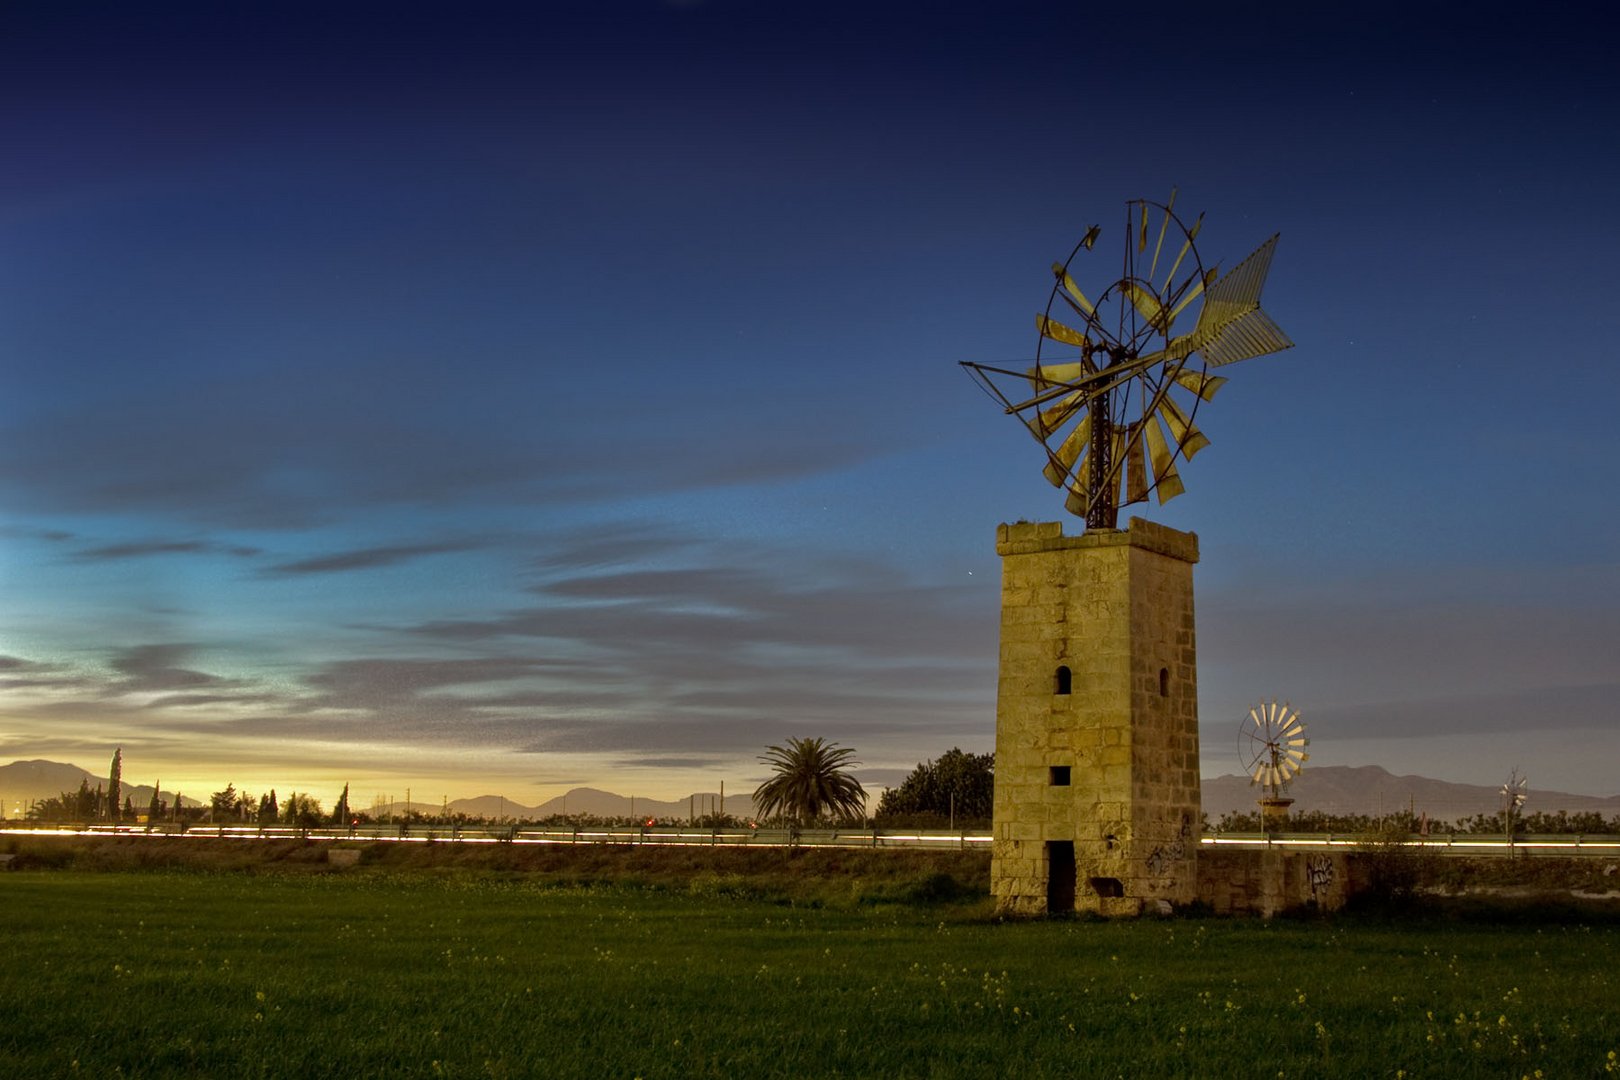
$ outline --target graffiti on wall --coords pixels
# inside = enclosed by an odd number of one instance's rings
[[[1179,862],[1186,858],[1187,846],[1192,830],[1190,814],[1182,813],[1177,839],[1168,844],[1156,846],[1150,850],[1146,860],[1146,869],[1150,877],[1159,878],[1167,877]]]
[[[1306,874],[1312,898],[1324,897],[1332,887],[1335,879],[1335,870],[1332,858],[1324,854],[1310,855],[1306,861]]]

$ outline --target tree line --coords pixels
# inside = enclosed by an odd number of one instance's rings
[[[994,763],[993,754],[969,754],[956,747],[935,759],[922,762],[896,786],[885,791],[871,819],[866,816],[866,792],[849,772],[854,751],[817,738],[796,738],[768,748],[760,760],[774,772],[753,794],[763,818],[790,825],[822,824],[890,826],[975,828],[989,825],[993,803]]]
[[[866,816],[866,792],[851,773],[854,751],[819,738],[795,738],[767,749],[760,759],[773,773],[753,794],[759,820],[744,820],[722,812],[710,814],[693,824],[716,829],[751,825],[893,827],[978,829],[990,826],[993,808],[994,754],[971,754],[955,748],[917,765],[899,784],[884,791],[874,814]],[[1416,834],[1620,834],[1620,814],[1607,818],[1597,811],[1524,813],[1515,807],[1501,814],[1478,814],[1452,822],[1406,812],[1380,816],[1316,811],[1294,813],[1280,823],[1263,824],[1258,811],[1225,813],[1205,831],[1370,834],[1394,829]],[[427,815],[409,808],[403,813],[370,814],[351,807],[348,784],[329,813],[315,796],[295,791],[282,798],[275,789],[256,795],[228,784],[201,803],[186,807],[179,793],[167,801],[156,784],[144,817],[147,822],[283,825],[305,828],[393,823],[454,825],[491,823],[489,819],[463,813]],[[122,748],[113,754],[106,783],[91,788],[87,777],[76,790],[34,802],[27,818],[43,822],[135,822],[141,819],[122,783]],[[658,824],[655,819],[574,814],[521,822],[549,826],[633,826]]]
[[[123,787],[121,746],[113,755],[107,780],[91,788],[88,777],[81,779],[78,789],[32,802],[25,815],[31,821],[54,822],[165,823],[229,822],[290,825],[312,827],[327,824],[352,824],[347,783],[331,814],[325,813],[319,800],[305,793],[293,792],[282,800],[274,789],[257,796],[227,784],[225,789],[211,793],[207,801],[187,806],[181,793],[174,791],[172,800],[164,798],[159,781],[147,805],[137,809]]]
[[[975,828],[988,826],[991,816],[994,778],[993,754],[970,754],[956,748],[918,765],[900,784],[885,791],[873,815],[867,816],[867,793],[851,773],[854,751],[819,738],[794,738],[768,749],[760,759],[773,773],[754,793],[758,821],[744,821],[726,813],[710,814],[696,824],[708,827],[735,827],[749,824]],[[281,825],[303,827],[367,825],[380,821],[450,825],[485,821],[463,813],[430,816],[407,808],[403,814],[369,814],[351,807],[348,784],[329,813],[313,795],[295,791],[281,798],[274,789],[259,795],[229,785],[188,807],[178,792],[166,800],[156,784],[147,807],[136,809],[122,785],[122,748],[114,753],[106,783],[91,787],[86,777],[77,790],[34,802],[26,816],[42,822],[148,822]],[[592,825],[645,825],[654,820],[555,814],[539,824]]]
[[[1218,833],[1240,833],[1275,832],[1362,835],[1392,831],[1431,836],[1460,835],[1620,835],[1620,813],[1607,819],[1597,811],[1571,813],[1561,810],[1556,812],[1478,814],[1452,821],[1437,819],[1405,811],[1382,815],[1310,811],[1290,814],[1283,821],[1263,824],[1258,811],[1226,812],[1212,827],[1206,823],[1206,830]]]

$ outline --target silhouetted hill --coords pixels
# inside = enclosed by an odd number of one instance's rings
[[[15,813],[16,804],[55,797],[65,792],[77,791],[82,779],[93,789],[99,785],[105,789],[107,774],[96,774],[75,765],[39,759],[33,759],[0,766],[0,799],[6,800],[6,811]],[[152,796],[154,786],[125,783],[121,784],[121,792],[138,812],[145,812]],[[182,795],[185,806],[201,805],[207,800],[190,795]],[[162,797],[171,804],[174,797],[172,790],[165,789]]]
[[[579,787],[536,806],[529,806],[495,795],[485,795],[470,799],[451,800],[451,810],[486,817],[534,818],[580,814],[606,818],[629,817],[685,820],[693,813],[700,817],[715,810],[718,805],[718,793],[695,793],[689,798],[671,801],[625,796],[595,788]],[[734,816],[743,817],[754,813],[751,795],[726,795],[726,811]]]
[[[75,765],[39,759],[14,762],[0,767],[0,796],[9,801],[29,801],[57,796],[65,791],[77,791],[82,780],[87,780],[92,788],[99,782],[105,784],[105,777],[99,777]]]
[[[1453,821],[1479,814],[1501,813],[1500,786],[1460,784],[1411,775],[1397,776],[1378,766],[1306,766],[1284,793],[1295,800],[1292,811],[1379,815],[1410,808],[1417,813],[1427,813],[1431,819]],[[1242,775],[1226,775],[1202,780],[1203,810],[1213,823],[1226,812],[1253,812],[1261,791]],[[1595,811],[1609,817],[1620,813],[1620,796],[1601,797],[1539,790],[1530,785],[1523,813]]]

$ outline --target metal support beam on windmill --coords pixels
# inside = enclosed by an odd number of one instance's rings
[[[1045,310],[1036,317],[1038,340],[1034,361],[962,366],[1043,445],[1045,478],[1066,493],[1066,510],[1085,519],[1086,533],[1068,538],[1058,522],[1001,525],[996,545],[1002,560],[1002,620],[998,673],[992,890],[1002,911],[1027,914],[1079,910],[1108,915],[1139,913],[1145,906],[1187,904],[1198,897],[1197,852],[1201,797],[1192,567],[1198,560],[1198,537],[1137,519],[1121,530],[1118,509],[1156,496],[1161,505],[1184,490],[1177,465],[1209,445],[1195,418],[1226,380],[1209,369],[1285,349],[1292,344],[1260,307],[1260,295],[1278,238],[1274,236],[1225,274],[1203,264],[1195,244],[1203,217],[1188,225],[1174,212],[1174,194],[1166,204],[1134,199],[1125,208],[1123,276],[1089,295],[1079,283],[1083,264],[1104,230],[1093,225],[1058,265]]]

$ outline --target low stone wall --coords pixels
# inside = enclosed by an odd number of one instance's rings
[[[1197,899],[1219,915],[1256,915],[1265,918],[1288,911],[1307,909],[1330,911],[1341,909],[1354,889],[1350,856],[1342,853],[1253,850],[1200,851],[1197,860]]]

